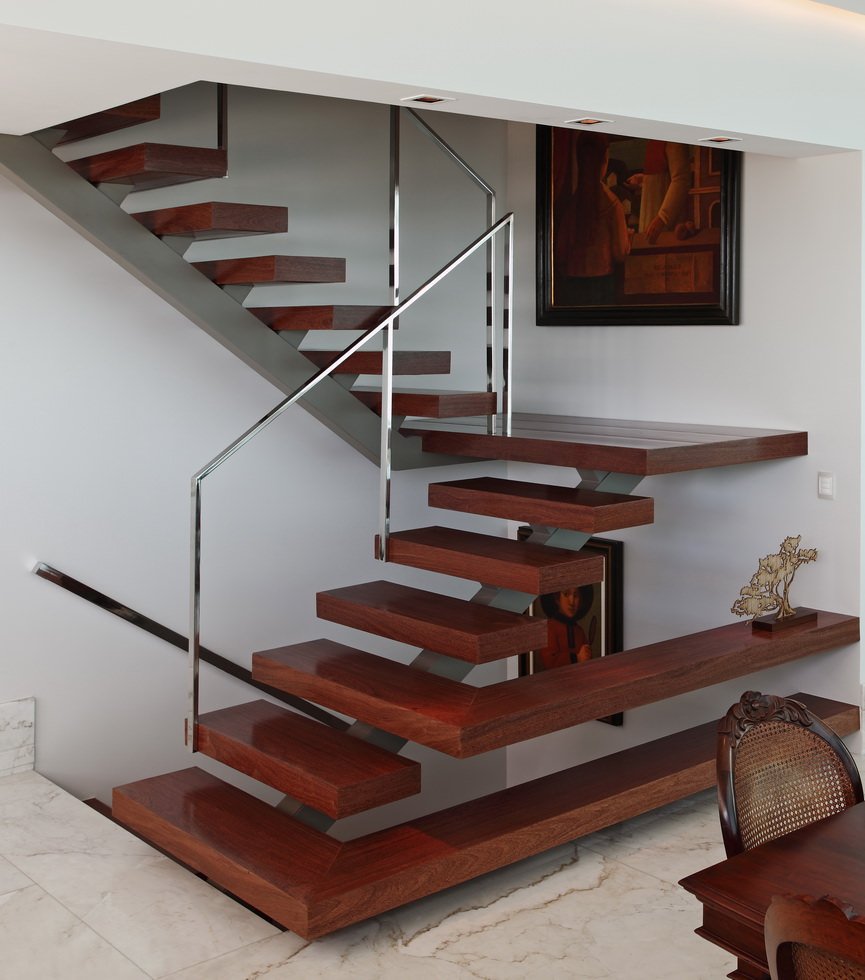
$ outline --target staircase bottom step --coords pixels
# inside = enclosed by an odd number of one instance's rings
[[[195,768],[144,780],[114,789],[114,818],[305,939],[318,937],[708,788],[715,784],[714,762],[717,722],[711,722],[345,843],[340,842]],[[859,729],[858,707],[798,693],[794,696],[843,736]]]

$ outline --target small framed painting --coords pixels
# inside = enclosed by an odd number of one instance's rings
[[[600,554],[604,561],[604,581],[540,596],[532,606],[532,615],[543,617],[548,621],[548,640],[544,648],[526,653],[519,658],[519,672],[520,676],[581,663],[620,652],[623,647],[623,542],[611,539],[591,537],[581,551]],[[597,719],[614,725],[623,725],[623,714],[620,712]],[[523,540],[531,534],[531,528],[519,528],[518,535]]]

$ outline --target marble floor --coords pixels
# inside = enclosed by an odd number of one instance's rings
[[[162,856],[32,770],[0,777],[0,975],[11,980],[254,980],[309,980],[335,977],[396,980],[609,978],[613,980],[719,980],[734,967],[731,957],[692,934],[700,919],[698,903],[675,884],[680,878],[723,857],[713,793],[702,794],[565,846],[314,942],[281,931]]]

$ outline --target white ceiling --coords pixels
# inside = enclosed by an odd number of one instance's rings
[[[502,45],[524,42],[500,26],[496,48],[489,45],[489,65],[475,65],[480,48],[457,31],[453,44],[463,43],[462,60],[446,58],[436,46],[448,37],[449,23],[432,24],[414,60],[410,49],[391,61],[358,55],[359,43],[351,35],[361,22],[342,24],[329,43],[318,23],[315,34],[277,32],[275,39],[265,32],[231,34],[230,25],[214,25],[213,6],[203,0],[185,0],[181,6],[165,4],[164,18],[124,19],[101,0],[82,0],[77,4],[48,0],[33,4],[0,0],[0,87],[15,96],[0,100],[0,133],[23,134],[148,95],[202,80],[322,95],[388,104],[427,90],[417,78],[441,77],[477,85],[473,92],[458,88],[441,91],[457,100],[434,110],[556,126],[567,119],[595,115],[616,120],[608,131],[690,142],[718,134],[716,130],[659,119],[611,113],[605,104],[553,104],[530,100],[532,95],[554,91],[593,90],[585,81],[595,79],[588,64],[591,39],[579,40],[581,65],[569,40],[562,49],[584,73],[583,81],[569,80],[566,64],[542,73],[531,67],[532,58],[543,62],[545,52],[527,45],[523,64],[514,50],[510,62]],[[840,144],[828,145],[724,129],[724,133],[743,138],[728,148],[796,158],[837,151]],[[728,102],[736,107],[736,65],[731,61],[705,70],[717,73],[719,97],[711,85],[706,91],[725,111],[712,115],[723,120]],[[658,106],[647,75],[647,86],[626,91],[620,104]],[[696,86],[690,103],[682,97],[692,119],[708,116]],[[86,30],[97,31],[96,15],[108,18],[112,10],[116,19],[98,28],[112,39],[82,36]],[[155,43],[157,37],[166,38],[166,23],[172,23],[171,42],[188,50],[170,50]],[[527,93],[525,101],[478,94],[485,90]],[[356,74],[344,75],[312,70],[313,65],[346,67]],[[490,5],[486,0],[473,0],[478,6],[464,8],[464,19]],[[634,11],[637,0],[607,0],[607,4]],[[75,33],[61,33],[44,29],[42,23],[75,27]],[[249,61],[202,52],[238,51],[249,56]],[[383,33],[379,50],[390,51],[397,39]],[[776,6],[784,0],[749,0],[751,11],[762,5]],[[246,0],[254,24],[253,8],[269,5],[267,0]],[[325,4],[312,12],[320,18],[340,4]],[[659,78],[653,80],[661,96],[673,91]],[[140,36],[148,43],[136,44],[116,38]],[[180,10],[185,19],[169,21],[171,9]],[[281,49],[280,65],[258,60],[275,57]],[[201,18],[202,30],[197,33],[193,13]],[[205,44],[206,26],[214,36]],[[596,57],[603,62],[606,53],[600,48]],[[663,8],[675,7],[675,0],[667,0]],[[365,29],[376,31],[382,25],[375,23]],[[394,9],[405,9],[401,0]]]

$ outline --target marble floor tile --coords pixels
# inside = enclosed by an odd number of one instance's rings
[[[723,860],[726,856],[722,838],[715,795],[713,791],[669,807],[654,811],[598,832],[581,840],[581,846],[674,885],[685,876]]]
[[[79,920],[40,887],[33,885],[0,897],[0,961],[3,976],[16,980],[129,980],[149,980],[146,974]]]
[[[598,978],[602,980],[718,980],[733,968],[731,957],[692,934],[700,919],[699,905],[674,885],[588,850],[569,845],[308,944],[288,934],[256,944],[172,976],[170,980],[327,980],[334,976],[367,980],[478,978],[485,980],[528,980],[532,978]]]
[[[0,895],[4,895],[10,892],[31,886],[34,882],[30,879],[4,858],[0,857]]]
[[[0,780],[0,854],[102,936],[156,978],[211,957],[278,933],[277,929],[96,812],[35,773]]]

